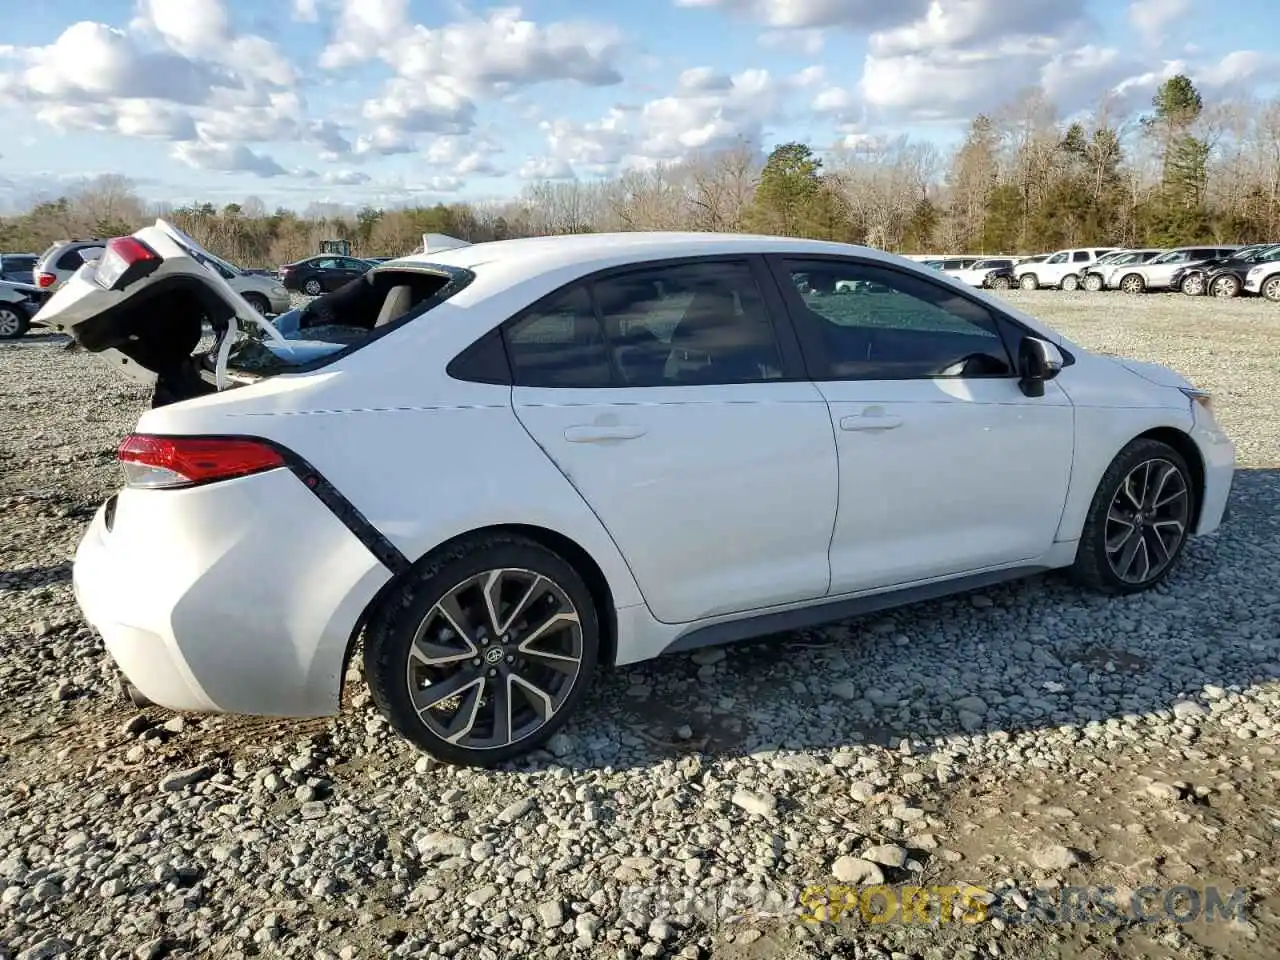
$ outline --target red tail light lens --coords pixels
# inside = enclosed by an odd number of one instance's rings
[[[133,434],[123,441],[118,450],[118,458],[124,470],[128,486],[142,488],[167,488],[184,487],[241,477],[285,466],[285,459],[278,449],[265,442],[247,438],[203,438]]]
[[[36,275],[36,282],[39,287],[43,289],[47,289],[53,286],[56,281],[56,276],[50,273],[42,272]]]
[[[108,241],[96,269],[97,283],[106,289],[121,290],[157,269],[162,261],[161,257],[147,245],[133,237],[119,237]]]

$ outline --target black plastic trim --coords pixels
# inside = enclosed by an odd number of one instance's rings
[[[662,650],[660,655],[689,651],[701,648],[753,640],[779,633],[799,630],[914,603],[941,598],[1045,572],[1053,568],[1037,565],[1030,565],[970,575],[863,596],[833,600],[804,607],[757,615],[697,628],[675,639]]]
[[[394,574],[398,575],[408,570],[412,563],[381,532],[310,463],[291,449],[272,439],[250,434],[187,434],[175,435],[153,434],[183,440],[237,440],[257,443],[275,450],[284,462],[284,466],[268,468],[228,478],[233,479],[260,474],[273,469],[287,469],[339,519],[375,557]],[[182,490],[222,481],[212,480],[204,483],[156,489],[157,494],[169,490]]]

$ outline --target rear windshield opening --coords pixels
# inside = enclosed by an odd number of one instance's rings
[[[449,267],[424,265],[414,270],[387,270],[372,272],[275,319],[275,326],[290,344],[278,346],[259,334],[236,342],[229,357],[229,369],[260,376],[284,372],[301,372],[350,353],[369,342],[422,315],[460,290],[473,276],[467,271]]]

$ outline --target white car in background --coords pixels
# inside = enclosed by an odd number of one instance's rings
[[[1187,539],[1221,524],[1234,469],[1234,448],[1215,420],[1210,397],[1167,367],[1093,354],[998,298],[895,256],[856,246],[792,238],[654,233],[544,237],[463,246],[394,261],[311,303],[294,339],[285,338],[216,273],[191,239],[162,222],[116,241],[63,285],[40,314],[114,367],[157,387],[156,404],[118,448],[125,486],[98,509],[76,553],[74,595],[141,701],[187,710],[313,717],[338,712],[347,659],[361,635],[364,674],[378,708],[398,733],[446,762],[494,766],[532,750],[569,718],[599,667],[770,635],[1061,567],[1092,589],[1117,596],[1152,589],[1173,571]],[[204,314],[221,335],[209,354],[193,353]]]
[[[1014,279],[1023,290],[1034,290],[1045,287],[1061,289],[1071,291],[1079,288],[1079,272],[1110,252],[1115,248],[1081,248],[1057,251],[1038,263],[1020,265],[1014,268]]]
[[[990,272],[995,270],[1012,268],[1017,262],[1016,258],[1008,257],[977,260],[968,267],[951,270],[947,269],[943,270],[947,275],[969,286],[983,288],[985,279]]]
[[[1174,274],[1184,267],[1195,265],[1211,259],[1230,257],[1240,245],[1197,245],[1172,249],[1150,259],[1144,263],[1114,265],[1108,268],[1104,277],[1106,289],[1116,289],[1132,294],[1169,289]]]
[[[1259,294],[1273,302],[1280,302],[1280,261],[1270,260],[1251,267],[1247,272],[1243,286],[1243,290],[1251,294]]]

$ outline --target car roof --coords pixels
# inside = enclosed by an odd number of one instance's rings
[[[536,237],[487,242],[406,257],[394,261],[395,265],[434,264],[470,269],[489,264],[501,264],[507,273],[529,276],[570,268],[578,268],[582,274],[628,262],[702,256],[777,253],[799,255],[857,256],[889,262],[899,262],[902,258],[868,247],[824,241],[761,235],[687,232],[629,232],[625,233],[583,234]]]

